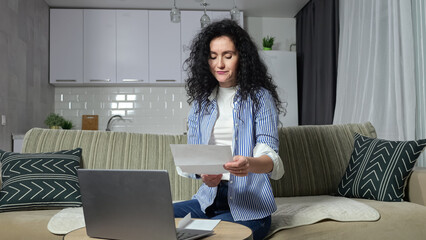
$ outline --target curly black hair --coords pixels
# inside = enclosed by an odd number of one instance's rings
[[[191,46],[191,52],[189,57],[185,62],[185,69],[188,73],[188,78],[185,85],[188,97],[188,103],[190,104],[194,101],[202,102],[207,101],[214,88],[220,84],[210,71],[208,60],[210,56],[210,42],[214,39],[221,36],[227,36],[232,40],[238,53],[239,59],[238,64],[237,83],[239,87],[240,96],[243,101],[250,97],[256,108],[259,104],[259,100],[256,96],[256,92],[262,87],[268,90],[273,97],[278,113],[286,113],[283,107],[277,92],[277,87],[274,83],[271,76],[267,71],[267,67],[260,57],[256,46],[248,33],[235,22],[229,19],[225,19],[217,22],[213,22],[199,32],[197,36],[193,39]]]

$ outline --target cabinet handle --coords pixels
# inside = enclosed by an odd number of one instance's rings
[[[157,79],[156,82],[176,82],[176,80],[174,79]]]
[[[59,82],[75,82],[78,80],[74,79],[57,79],[54,81]]]
[[[91,79],[88,81],[93,82],[110,82],[110,79]]]
[[[142,82],[145,80],[141,79],[129,79],[125,78],[127,79],[122,79],[123,82]]]

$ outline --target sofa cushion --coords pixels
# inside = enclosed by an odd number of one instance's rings
[[[50,209],[48,210],[15,211],[3,212],[0,213],[0,238],[6,240],[24,240],[28,239],[35,240],[63,240],[65,236],[52,234],[47,227],[49,220],[56,214],[61,210],[57,209]]]
[[[426,145],[426,139],[415,141],[390,141],[382,139],[370,138],[356,133],[354,136],[355,142],[353,151],[347,168],[338,187],[338,193],[343,196],[370,199],[384,201],[403,201],[405,194],[405,188],[409,175],[410,175],[418,157]]]
[[[314,224],[296,228],[286,229],[278,232],[268,239],[280,240],[284,239],[323,240],[337,239],[352,240],[366,239],[385,240],[417,239],[415,240],[425,239],[426,233],[426,207],[421,205],[409,202],[387,202],[363,199],[353,199],[368,205],[378,211],[381,215],[379,220],[374,222],[342,222],[327,220]]]
[[[2,183],[2,187],[0,193],[0,211],[22,210],[36,208],[51,208],[81,206],[81,200],[80,191],[77,174],[77,168],[79,167],[82,150],[81,148],[70,150],[65,150],[56,152],[33,154],[22,154],[0,150],[0,156]]]

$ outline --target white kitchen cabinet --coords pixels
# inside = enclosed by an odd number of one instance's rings
[[[100,83],[104,84],[108,83],[116,83],[116,10],[103,10],[85,9],[84,12],[84,83],[96,84]]]
[[[101,85],[134,83],[135,84],[182,84],[187,77],[186,73],[183,69],[183,63],[189,56],[189,49],[192,40],[201,29],[200,22],[203,11],[182,11],[182,23],[171,23],[169,10],[126,10],[104,9],[51,9],[50,61],[50,83],[60,85]],[[230,17],[229,11],[208,11],[207,13],[213,21]]]
[[[83,80],[83,9],[51,9],[50,12],[50,83],[54,84],[58,83],[77,84],[81,84]]]
[[[190,53],[190,48],[194,37],[198,34],[201,29],[200,19],[204,12],[202,11],[181,11],[181,63],[183,67],[182,71],[182,81],[185,81],[187,78],[187,71],[185,71],[185,67],[184,62],[189,57]],[[210,15],[209,11],[207,14]]]
[[[149,75],[150,82],[159,84],[164,83],[181,83],[181,73],[182,69],[181,64],[181,32],[180,34],[181,23],[174,23],[170,21],[170,11],[160,10],[149,11]]]
[[[117,10],[117,68],[117,83],[145,83],[149,81],[148,66],[148,10]]]

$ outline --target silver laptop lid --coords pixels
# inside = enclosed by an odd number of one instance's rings
[[[90,237],[96,237],[114,239],[176,239],[176,233],[169,178],[167,171],[161,170],[100,170],[78,169],[78,175],[81,189],[82,201],[87,233]]]

